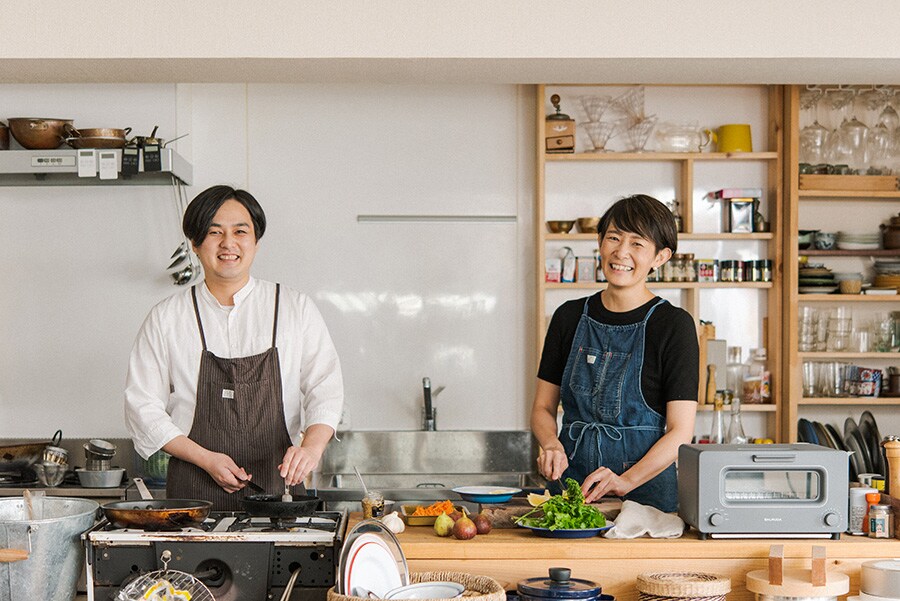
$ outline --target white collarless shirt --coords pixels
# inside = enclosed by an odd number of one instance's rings
[[[139,331],[130,356],[125,392],[125,423],[138,454],[146,458],[177,436],[189,434],[193,422],[200,362],[203,348],[189,288],[164,300],[152,309]],[[341,370],[338,356],[321,314],[309,296],[281,285],[276,344],[279,356],[286,427],[293,443],[299,444],[303,432],[312,424],[325,424],[335,429],[340,419],[344,396]],[[197,299],[208,350],[220,358],[236,358],[260,354],[271,347],[275,304],[275,283],[251,278],[245,287],[234,295],[234,306],[221,306],[203,282],[197,286]]]

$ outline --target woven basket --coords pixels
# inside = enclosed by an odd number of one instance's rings
[[[666,601],[674,599],[680,601],[724,601],[726,595],[731,589],[729,578],[714,574],[693,572],[678,572],[658,573],[648,572],[638,575],[636,588],[639,592],[639,601]]]
[[[466,587],[462,595],[468,601],[505,601],[506,595],[504,588],[494,579],[486,576],[480,576],[457,572],[423,572],[410,574],[410,584],[422,582],[456,582]],[[335,592],[333,587],[327,591],[327,601],[370,601],[359,597],[340,594]]]

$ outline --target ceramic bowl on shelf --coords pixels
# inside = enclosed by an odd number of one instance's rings
[[[575,223],[575,220],[550,220],[546,222],[548,230],[552,233],[569,233],[572,229]]]
[[[798,230],[798,246],[799,250],[805,250],[810,248],[815,238],[815,234],[820,230]]]
[[[836,234],[829,232],[817,232],[814,237],[814,245],[817,250],[831,250],[835,248],[836,238]]]

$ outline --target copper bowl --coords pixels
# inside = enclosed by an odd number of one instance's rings
[[[598,233],[598,229],[600,218],[598,217],[583,217],[577,219],[577,226],[580,233]]]
[[[4,123],[0,122],[0,150],[9,150],[9,131],[8,126]]]
[[[13,137],[23,148],[31,150],[49,150],[59,148],[63,143],[65,137],[64,126],[72,124],[73,120],[69,119],[21,118],[8,118],[9,128]]]
[[[131,132],[131,128],[119,129],[109,128],[76,129],[73,127],[63,127],[66,134],[65,142],[70,146],[77,149],[92,148],[101,149],[122,148],[127,145],[127,135]]]
[[[575,224],[575,220],[550,220],[546,222],[548,230],[552,233],[569,233]]]

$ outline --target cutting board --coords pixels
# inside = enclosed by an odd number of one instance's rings
[[[521,516],[534,509],[525,498],[515,497],[506,503],[496,504],[481,504],[481,509],[491,520],[493,528],[515,528],[516,524],[513,519]],[[590,504],[601,511],[608,519],[615,519],[621,509],[622,501],[617,499],[611,499],[596,503]]]

